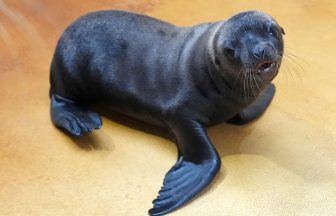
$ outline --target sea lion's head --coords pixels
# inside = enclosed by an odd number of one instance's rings
[[[283,53],[284,45],[282,36],[285,34],[283,28],[269,15],[260,11],[247,11],[235,15],[227,20],[218,30],[214,39],[214,60],[217,67],[223,71],[223,76],[225,76],[234,82],[238,80],[243,85],[247,88],[260,88],[271,82],[277,74],[281,63]]]

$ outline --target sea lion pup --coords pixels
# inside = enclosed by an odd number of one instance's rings
[[[87,109],[84,105],[101,104],[117,111],[152,124],[165,127],[173,133],[178,149],[178,158],[176,163],[167,173],[157,199],[153,201],[154,207],[149,211],[149,215],[161,215],[171,212],[184,204],[208,186],[220,168],[220,158],[206,132],[205,127],[227,121],[236,124],[242,124],[250,121],[261,115],[270,103],[275,92],[275,86],[270,83],[277,74],[282,60],[284,31],[271,16],[259,11],[248,11],[237,14],[225,21],[201,24],[189,27],[180,27],[143,15],[122,11],[111,10],[90,13],[78,19],[67,28],[59,40],[52,62],[50,79],[51,117],[53,123],[73,135],[78,136],[102,127],[102,121],[98,114]]]

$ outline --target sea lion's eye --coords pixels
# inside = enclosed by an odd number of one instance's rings
[[[277,37],[278,36],[278,32],[275,28],[274,26],[269,26],[268,30],[268,34],[272,36]]]
[[[230,58],[234,58],[235,54],[235,53],[234,49],[227,47],[223,49],[225,50],[224,51],[226,55]]]

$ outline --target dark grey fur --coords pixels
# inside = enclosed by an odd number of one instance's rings
[[[103,103],[112,109],[149,123],[168,128],[176,138],[179,151],[178,161],[167,174],[159,196],[154,202],[154,207],[148,212],[152,215],[161,215],[172,211],[185,203],[205,188],[211,181],[220,168],[220,159],[203,127],[227,121],[237,124],[245,123],[258,117],[266,108],[273,97],[276,88],[270,82],[277,74],[281,61],[283,49],[282,28],[268,15],[259,11],[249,11],[238,14],[225,21],[201,24],[189,27],[180,27],[146,16],[123,11],[100,11],[85,15],[74,22],[64,32],[57,45],[51,68],[51,115],[54,124],[65,129],[73,135],[79,135],[101,127],[101,119],[97,114],[86,109],[83,104]]]

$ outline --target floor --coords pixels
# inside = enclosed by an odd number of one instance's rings
[[[176,159],[176,149],[173,143],[156,134],[161,132],[137,122],[118,116],[112,116],[112,120],[105,118],[103,129],[82,138],[71,138],[51,125],[49,117],[48,79],[50,62],[57,39],[63,30],[72,20],[88,11],[113,8],[126,9],[143,13],[180,25],[192,25],[200,22],[222,20],[240,11],[250,9],[260,9],[272,14],[285,29],[286,56],[280,73],[275,82],[278,92],[269,110],[258,120],[248,125],[239,127],[222,124],[208,129],[209,134],[220,154],[223,164],[219,174],[209,189],[188,205],[170,215],[208,215],[212,216],[253,215],[336,215],[336,33],[336,1],[330,0],[253,0],[249,1],[233,0],[126,0],[106,0],[81,2],[77,0],[0,0],[0,159],[0,215],[8,216],[39,215],[119,215],[145,215],[162,182],[163,176]],[[137,130],[144,127],[145,131]]]

